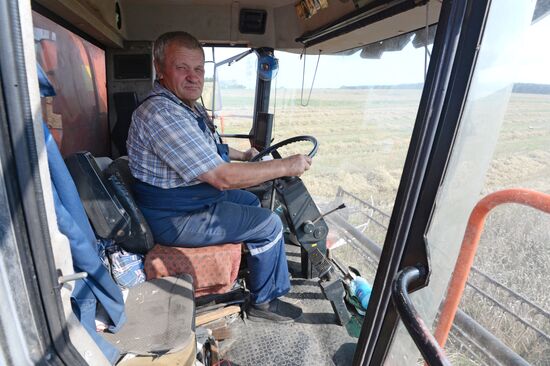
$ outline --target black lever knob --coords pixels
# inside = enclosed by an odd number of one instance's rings
[[[308,234],[312,234],[314,232],[315,228],[315,224],[310,220],[306,220],[303,224],[303,229],[304,233]]]
[[[345,204],[342,204],[335,208],[321,215],[314,220],[306,220],[302,225],[302,229],[304,233],[308,234],[312,234],[317,239],[319,239],[326,235],[326,231],[324,227],[316,227],[316,223],[324,217],[338,210],[345,208]]]

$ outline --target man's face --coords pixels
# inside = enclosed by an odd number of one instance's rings
[[[164,65],[156,65],[161,84],[171,91],[186,104],[192,107],[197,99],[199,99],[202,93],[204,82],[204,57],[201,49],[189,49],[172,42],[168,44],[165,50]]]

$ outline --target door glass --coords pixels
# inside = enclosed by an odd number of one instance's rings
[[[446,296],[450,296],[448,285],[462,244],[470,214],[478,201],[490,194],[507,188],[522,187],[550,194],[550,77],[546,66],[550,61],[550,17],[531,24],[535,2],[493,1],[491,7],[468,97],[443,182],[440,187],[431,222],[426,235],[432,269],[429,286],[413,294],[412,298],[424,321],[435,330],[437,315]],[[550,240],[550,215],[516,204],[504,204],[492,210],[485,224],[473,266],[447,342],[446,352],[452,364],[467,365],[517,364],[523,361],[527,364],[544,365],[550,363],[550,288],[547,280],[550,276],[549,244]],[[389,365],[421,364],[420,357],[404,327],[400,325],[387,361]],[[458,265],[462,268],[467,265],[461,261]]]

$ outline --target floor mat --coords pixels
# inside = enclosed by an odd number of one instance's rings
[[[223,359],[230,360],[233,366],[280,365],[331,365],[346,366],[351,364],[357,339],[349,336],[345,328],[336,324],[336,317],[333,312],[330,302],[324,298],[316,279],[310,280],[299,278],[300,260],[299,248],[294,246],[287,246],[287,255],[289,262],[289,271],[295,274],[291,280],[292,289],[283,299],[299,306],[303,309],[304,315],[294,323],[284,324],[261,323],[238,320],[231,324],[233,338],[220,343],[220,353]]]

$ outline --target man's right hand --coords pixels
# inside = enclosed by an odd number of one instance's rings
[[[305,171],[309,170],[312,163],[312,160],[308,155],[297,154],[283,159],[285,163],[288,173],[285,175],[290,176],[301,176]]]
[[[221,190],[246,188],[271,180],[282,177],[300,176],[310,168],[312,162],[311,158],[305,155],[294,155],[283,159],[278,159],[249,163],[222,163],[215,168],[197,177],[200,181],[205,182]]]

